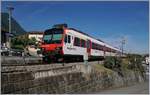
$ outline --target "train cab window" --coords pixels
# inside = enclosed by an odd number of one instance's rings
[[[65,35],[65,37],[64,42],[67,43],[67,35]]]
[[[76,37],[74,39],[74,46],[80,46],[80,39]]]
[[[60,44],[62,41],[61,40],[63,36],[63,30],[61,29],[49,29],[45,31],[43,37],[43,39],[44,43],[49,44],[55,44],[53,43],[57,44]]]
[[[81,47],[85,47],[85,40],[81,39]]]

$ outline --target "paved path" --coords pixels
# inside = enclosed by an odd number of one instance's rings
[[[148,94],[149,92],[149,82],[148,81],[143,83],[142,83],[127,87],[113,89],[109,90],[105,90],[100,92],[93,93],[96,94]]]

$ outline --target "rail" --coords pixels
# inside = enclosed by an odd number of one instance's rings
[[[42,63],[42,57],[29,57],[19,56],[21,57],[17,56],[1,56],[1,61],[2,65],[20,65],[33,64],[38,64]]]
[[[42,57],[36,57],[28,56],[30,57],[22,56],[1,56],[1,60],[2,66],[8,65],[9,66],[18,66],[33,65],[39,65],[43,64],[41,65],[45,64],[47,64],[42,62]],[[84,62],[69,62],[65,63],[49,63],[52,64],[63,64],[61,65],[67,64],[74,63],[72,64],[76,63],[80,63],[84,64]],[[104,61],[89,61],[88,63],[96,62],[100,64],[104,63],[102,62]]]

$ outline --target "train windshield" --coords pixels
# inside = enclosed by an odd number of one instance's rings
[[[56,44],[54,43],[59,44],[61,43],[61,40],[63,36],[63,30],[61,29],[49,29],[51,30],[46,30],[44,34],[43,41],[44,39],[44,43],[49,44]]]

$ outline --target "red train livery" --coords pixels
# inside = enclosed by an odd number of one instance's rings
[[[79,61],[84,60],[101,59],[105,57],[106,56],[119,56],[121,52],[120,50],[98,39],[96,39],[85,33],[75,29],[71,28],[69,28],[65,25],[63,25],[63,27],[55,27],[51,29],[49,29],[44,32],[43,41],[41,45],[42,52],[43,56],[43,61],[49,63],[47,62],[53,61],[57,61],[72,60],[76,61],[81,60]]]

